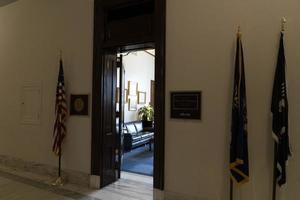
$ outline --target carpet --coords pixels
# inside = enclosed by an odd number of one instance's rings
[[[153,147],[151,152],[150,150],[149,152],[149,145],[147,145],[135,149],[130,152],[128,152],[123,155],[122,170],[123,171],[141,174],[144,175],[153,176]]]

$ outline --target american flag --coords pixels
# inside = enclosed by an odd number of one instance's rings
[[[60,61],[60,66],[58,80],[56,92],[56,96],[55,113],[56,117],[55,122],[53,136],[54,141],[53,142],[53,146],[52,150],[56,155],[60,155],[61,153],[61,146],[64,139],[66,135],[66,124],[65,126],[67,115],[67,109],[66,96],[64,79],[63,62],[61,58]]]

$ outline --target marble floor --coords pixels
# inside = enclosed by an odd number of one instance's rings
[[[52,187],[49,181],[37,176],[24,173],[22,175],[18,172],[8,169],[0,168],[0,199],[7,200],[153,200],[153,190],[152,177],[145,176],[126,173],[122,173],[122,178],[114,184],[100,190],[94,190],[73,185],[67,184],[61,187]]]

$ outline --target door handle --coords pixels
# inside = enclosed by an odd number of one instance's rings
[[[106,133],[106,136],[111,136],[112,134],[112,132],[108,133]]]

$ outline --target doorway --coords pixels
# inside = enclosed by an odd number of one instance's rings
[[[165,0],[121,0],[117,0],[101,1],[95,0],[94,43],[94,59],[93,82],[92,141],[91,170],[91,174],[100,177],[100,186],[104,187],[114,182],[120,178],[122,152],[121,133],[115,128],[123,129],[124,124],[116,119],[122,115],[116,112],[117,93],[115,89],[117,86],[117,66],[122,66],[117,54],[131,51],[155,49],[155,82],[151,83],[155,86],[154,103],[154,135],[153,140],[154,144],[153,151],[154,156],[153,178],[154,188],[164,190],[164,135],[165,103]],[[126,95],[120,94],[121,98]]]
[[[118,56],[121,63],[117,68],[116,109],[117,117],[117,131],[119,131],[120,147],[121,151],[120,160],[120,164],[121,178],[124,171],[126,172],[148,176],[147,179],[152,179],[154,166],[154,131],[155,129],[154,118],[155,74],[155,49],[148,49],[146,50],[131,51],[119,54]]]

